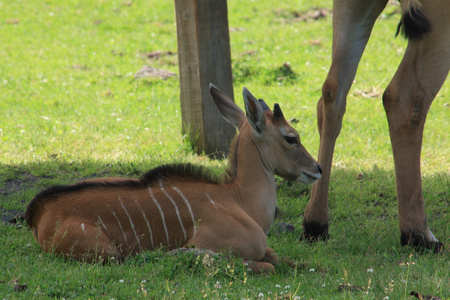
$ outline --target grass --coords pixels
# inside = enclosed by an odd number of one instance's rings
[[[360,299],[409,299],[411,290],[449,299],[448,251],[441,255],[415,253],[410,247],[400,247],[393,165],[387,125],[380,97],[396,69],[406,45],[403,39],[394,37],[399,15],[391,14],[399,8],[390,4],[376,25],[348,99],[348,106],[341,134],[337,143],[330,192],[330,241],[311,244],[299,243],[302,216],[310,194],[310,186],[279,181],[279,206],[283,212],[277,222],[288,222],[296,226],[293,233],[269,234],[269,243],[279,255],[297,261],[297,269],[282,263],[273,276],[256,276],[247,272],[238,260],[226,257],[200,258],[191,255],[169,256],[160,251],[148,252],[129,259],[122,265],[92,265],[63,260],[55,255],[42,252],[27,228],[4,223],[0,224],[0,296],[5,299],[28,298],[188,298],[239,299],[243,298]],[[144,64],[178,73],[177,55],[165,55],[158,59],[148,58],[147,53],[160,50],[177,53],[173,1],[34,1],[19,0],[0,3],[0,202],[3,221],[22,211],[38,191],[50,185],[72,183],[84,178],[118,175],[134,177],[162,163],[187,160],[221,170],[225,163],[192,154],[187,137],[182,136],[178,78],[134,80],[135,74]],[[316,127],[316,103],[330,63],[331,35],[331,1],[317,1],[312,5],[306,1],[241,1],[228,0],[235,95],[239,95],[244,85],[269,104],[280,103],[286,117],[299,120],[294,125],[301,135],[303,145],[316,157],[319,139]],[[448,208],[450,156],[448,106],[449,86],[447,81],[430,110],[426,126],[422,154],[423,183],[429,225],[436,236],[449,248],[450,230]],[[329,14],[317,21],[308,16],[319,7]],[[241,96],[236,96],[236,102],[242,106]]]

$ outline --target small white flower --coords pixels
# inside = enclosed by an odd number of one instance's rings
[[[367,268],[367,273],[372,273],[375,271],[371,268],[369,268],[368,270]]]
[[[320,286],[325,287],[326,287],[326,284],[325,283]]]
[[[276,288],[280,288],[281,286],[278,284],[275,285]]]
[[[262,292],[258,294],[258,298],[264,298],[264,294]]]
[[[124,281],[125,280],[121,279],[120,278],[119,283],[124,283]]]
[[[221,287],[220,281],[216,281],[215,286],[214,284],[215,288],[220,289]]]
[[[290,287],[290,285],[286,285],[285,288],[285,289],[289,289]]]
[[[384,300],[389,300],[390,299],[389,296],[387,296],[382,299]]]
[[[315,272],[315,270],[316,269],[313,268],[309,269],[309,272]]]

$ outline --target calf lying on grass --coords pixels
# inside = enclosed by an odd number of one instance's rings
[[[106,178],[84,181],[70,186],[54,186],[36,195],[29,205],[24,218],[44,251],[53,251],[77,259],[92,261],[114,257],[120,260],[144,250],[165,246],[170,250],[186,246],[218,252],[231,249],[234,254],[249,262],[249,268],[256,272],[273,272],[277,257],[273,250],[267,247],[266,237],[274,218],[276,206],[276,190],[274,173],[286,179],[312,183],[321,177],[321,168],[300,143],[298,133],[287,123],[279,106],[275,104],[273,113],[262,100],[257,100],[245,87],[243,91],[246,114],[229,98],[211,84],[210,91],[222,115],[240,130],[230,148],[228,168],[219,180],[202,167],[186,164],[164,165],[151,170],[138,179],[116,178]]]

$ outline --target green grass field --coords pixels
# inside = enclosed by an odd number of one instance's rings
[[[348,99],[348,105],[341,134],[337,142],[330,191],[330,241],[311,244],[299,242],[303,213],[310,195],[310,186],[279,181],[278,203],[282,213],[277,222],[289,222],[296,227],[295,233],[269,234],[269,244],[279,255],[297,261],[297,269],[283,263],[272,276],[259,276],[249,273],[239,261],[225,256],[214,258],[189,255],[169,256],[162,251],[148,252],[129,259],[122,265],[91,265],[63,259],[42,251],[26,226],[4,222],[22,211],[37,192],[50,185],[73,183],[81,179],[116,175],[134,177],[162,163],[189,161],[221,170],[225,163],[192,154],[186,135],[182,136],[178,78],[160,79],[135,79],[134,74],[145,65],[178,73],[178,67],[174,5],[172,1],[85,1],[81,0],[41,1],[16,0],[0,2],[0,203],[2,222],[0,226],[0,299],[38,298],[121,299],[131,298],[210,299],[412,299],[411,290],[450,300],[449,254],[416,253],[409,247],[400,247],[392,155],[381,95],[393,75],[406,47],[405,39],[394,37],[398,21],[397,6],[390,4],[376,25]],[[331,1],[246,1],[228,0],[235,101],[242,107],[242,86],[246,87],[269,104],[279,102],[287,119],[296,118],[299,122],[292,124],[300,133],[303,144],[316,158],[319,144],[316,122],[316,104],[330,63],[331,43]],[[428,224],[435,235],[450,248],[450,218],[448,212],[450,188],[450,141],[449,110],[450,86],[447,80],[430,110],[425,130],[422,163],[424,195],[426,199]],[[327,16],[315,20],[313,14],[322,9]],[[155,51],[166,53],[159,58],[152,58],[147,55]],[[290,69],[282,68],[285,63],[290,63]]]

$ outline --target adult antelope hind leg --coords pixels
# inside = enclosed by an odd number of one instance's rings
[[[371,33],[375,21],[386,5],[387,0],[370,1],[350,0],[335,0],[333,10],[333,32],[332,63],[322,89],[322,95],[317,106],[318,129],[320,134],[319,163],[323,170],[322,177],[313,185],[311,198],[304,213],[303,228],[304,232],[302,238],[310,241],[320,239],[328,240],[328,190],[334,149],[336,140],[340,132],[344,113],[346,108],[346,98],[353,81],[362,55]]]
[[[450,23],[446,20],[450,19],[450,2],[443,0],[437,1],[422,1],[422,5],[415,1],[402,1],[403,14],[402,25],[409,40],[407,49],[397,72],[383,95],[383,103],[388,120],[395,165],[401,239],[401,244],[432,249],[437,253],[443,246],[433,235],[427,225],[421,183],[420,156],[424,126],[429,107],[448,75],[450,62]],[[318,104],[318,125],[321,138],[319,153],[319,162],[323,168],[322,178],[313,187],[312,196],[305,212],[304,223],[304,237],[308,239],[328,238],[328,208],[327,203],[328,189],[334,146],[342,124],[342,117],[345,111],[346,96],[354,78],[358,63],[368,39],[374,22],[385,6],[387,1],[373,1],[373,5],[368,7],[367,3],[358,5],[359,0],[334,1],[333,32],[333,58],[331,67],[323,87],[322,96]]]
[[[402,245],[409,245],[416,248],[426,248],[439,253],[444,245],[436,239],[427,226],[421,180],[420,158],[423,136],[423,132],[427,114],[433,101],[446,79],[450,66],[450,2],[446,0],[430,1],[424,0],[419,8],[430,25],[425,27],[430,31],[422,34],[416,34],[411,29],[405,28],[405,33],[409,38],[408,46],[398,69],[383,96],[383,104],[387,116],[395,166],[400,231]],[[420,20],[420,16],[411,15]]]

